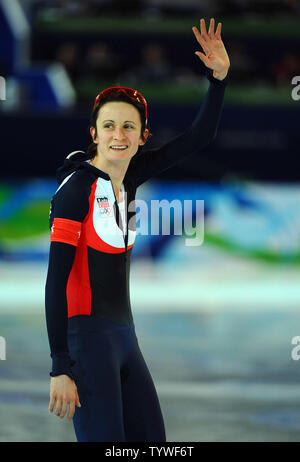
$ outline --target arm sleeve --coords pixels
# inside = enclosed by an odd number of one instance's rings
[[[211,69],[206,72],[210,84],[199,111],[191,126],[184,132],[160,147],[152,150],[144,151],[138,154],[132,159],[131,174],[135,181],[137,187],[152,177],[175,165],[186,157],[202,149],[207,145],[215,138],[222,110],[225,89],[228,79],[228,75],[221,81],[213,77]]]
[[[45,312],[47,329],[52,361],[52,370],[49,376],[57,376],[62,374],[66,374],[74,380],[74,378],[71,368],[74,363],[70,357],[67,342],[67,327],[68,323],[66,290],[69,275],[71,271],[81,230],[82,223],[89,210],[89,192],[87,188],[83,189],[71,184],[66,184],[55,196],[52,204],[53,208],[52,212],[53,216],[51,231],[48,269],[45,287]]]

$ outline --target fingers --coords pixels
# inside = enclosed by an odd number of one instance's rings
[[[221,40],[221,31],[222,23],[219,22],[217,27],[215,35],[218,40]]]
[[[200,26],[201,34],[204,39],[208,38],[206,30],[205,20],[202,17],[200,20]]]
[[[196,52],[195,54],[202,60],[207,67],[210,67],[209,62],[209,61],[206,55],[200,52]]]
[[[69,377],[65,376],[61,376],[63,377],[53,378],[50,384],[50,393],[49,412],[52,412],[55,405],[55,415],[63,419],[68,411],[68,420],[71,420],[73,418],[75,411],[75,407],[76,403],[79,407],[81,407],[77,390],[77,388],[74,381],[71,381]],[[68,405],[69,407],[69,413],[68,410]]]
[[[55,403],[55,396],[53,395],[51,395],[48,409],[49,409],[50,414],[51,413],[53,412],[53,408]]]
[[[75,404],[79,407],[81,407],[81,404],[80,403],[78,393],[76,388],[75,393],[76,397],[75,398]]]
[[[221,40],[221,31],[222,23],[220,22],[218,23],[217,28],[215,34],[214,32],[215,22],[214,18],[211,18],[209,28],[209,30],[207,35],[212,39],[216,38],[217,39]]]
[[[219,22],[217,26],[216,32],[214,32],[215,24],[215,19],[211,17],[208,32],[206,30],[206,26],[204,18],[201,18],[200,23],[200,27],[201,35],[198,30],[195,26],[191,29],[193,30],[195,34],[197,39],[201,38],[203,42],[204,40],[208,44],[210,40],[217,39],[221,40],[221,31],[222,23]],[[201,45],[203,44],[198,40]]]
[[[62,400],[58,398],[56,401],[56,405],[55,414],[56,416],[60,416],[60,415],[62,408]]]
[[[192,29],[195,35],[198,42],[202,47],[203,49],[206,54],[210,54],[210,52],[209,47],[208,47],[206,42],[196,27],[194,26]]]
[[[75,412],[75,405],[76,401],[75,399],[71,400],[63,399],[65,400],[58,400],[56,405],[55,414],[58,417],[62,419],[66,415],[68,408],[68,404],[69,406],[69,411],[67,416],[68,420],[72,420],[73,417]]]
[[[61,411],[60,412],[59,417],[62,418],[65,416],[67,410],[68,402],[66,399],[64,399],[62,405]]]
[[[71,401],[73,402],[70,402],[69,407],[69,412],[67,418],[70,422],[71,421],[74,415],[75,411],[75,401]]]
[[[74,399],[61,399],[57,398],[56,402],[55,413],[56,416],[61,418],[61,420],[65,416],[68,409],[68,404],[69,406],[69,411],[67,417],[69,421],[73,418],[75,411],[75,406],[81,407],[78,394],[76,390],[76,393]],[[55,402],[55,398],[53,397],[52,396],[49,405],[49,412],[53,413],[53,410]]]
[[[208,36],[211,38],[213,38],[214,34],[214,30],[215,22],[214,18],[212,18],[211,17],[210,22],[208,33]]]
[[[73,417],[75,412],[75,407],[77,404],[77,407],[81,407],[78,394],[77,389],[75,389],[75,399],[70,402],[69,405],[69,412],[67,417],[69,421],[72,420]]]

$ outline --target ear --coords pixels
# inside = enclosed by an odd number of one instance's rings
[[[95,135],[96,131],[94,127],[90,127],[90,133],[94,143],[98,144],[98,140],[96,136],[95,138]]]
[[[140,138],[139,145],[141,145],[141,146],[145,144],[149,135],[149,129],[145,129],[144,131],[144,135],[145,141],[144,141],[141,139]]]

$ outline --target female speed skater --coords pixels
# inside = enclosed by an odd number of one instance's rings
[[[45,290],[45,313],[52,363],[49,410],[62,419],[67,414],[68,420],[73,420],[77,442],[166,442],[166,435],[163,417],[154,384],[138,344],[130,303],[129,288],[130,261],[136,233],[134,217],[136,212],[128,206],[134,201],[137,188],[143,183],[208,145],[215,136],[221,115],[230,62],[221,37],[221,22],[216,27],[212,17],[207,32],[204,18],[200,20],[200,29],[192,28],[196,39],[205,53],[195,52],[205,65],[209,87],[195,120],[187,130],[158,148],[143,150],[149,134],[146,99],[137,90],[125,87],[111,87],[101,91],[96,97],[91,116],[90,133],[93,141],[85,152],[75,151],[68,155],[56,174],[59,186],[51,200],[49,222],[51,231],[48,269]]]

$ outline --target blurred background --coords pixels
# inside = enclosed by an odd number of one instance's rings
[[[144,185],[138,190],[137,199],[204,200],[205,232],[203,245],[186,247],[184,235],[137,236],[133,252],[131,275],[131,300],[139,344],[155,383],[164,416],[168,441],[299,441],[300,421],[299,363],[292,359],[292,338],[300,335],[300,220],[299,117],[300,93],[292,79],[300,75],[300,3],[295,0],[114,0],[0,0],[0,72],[2,85],[0,95],[1,158],[0,181],[0,336],[5,339],[6,350],[0,354],[0,441],[76,441],[72,424],[48,415],[50,355],[44,315],[44,294],[49,248],[49,202],[57,187],[55,172],[69,153],[75,150],[85,150],[90,142],[89,119],[94,98],[101,89],[115,85],[133,86],[143,93],[149,105],[149,121],[153,136],[147,144],[148,148],[157,146],[187,129],[196,115],[208,87],[204,66],[194,52],[201,49],[192,31],[202,17],[222,22],[222,37],[231,61],[230,78],[217,137],[209,147]]]

